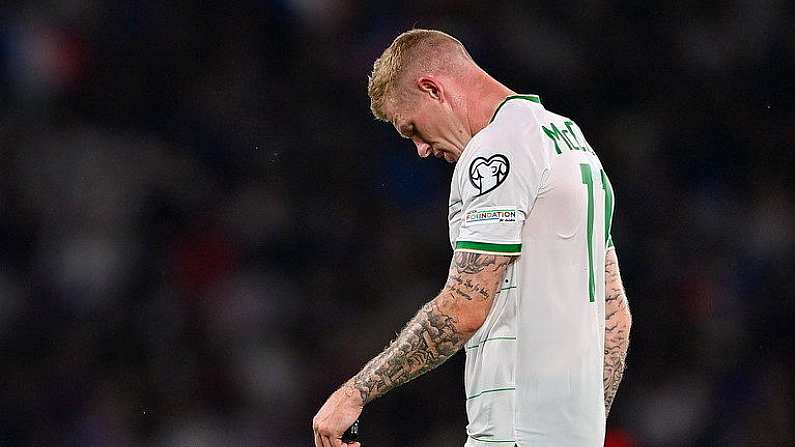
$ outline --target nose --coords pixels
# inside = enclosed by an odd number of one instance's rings
[[[415,140],[414,142],[417,148],[417,152],[420,157],[424,158],[428,157],[431,153],[431,148],[430,144]]]

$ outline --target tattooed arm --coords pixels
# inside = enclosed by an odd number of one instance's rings
[[[393,389],[439,366],[456,353],[484,322],[503,279],[507,266],[516,258],[512,257],[456,251],[452,260],[447,281],[439,295],[424,305],[385,350],[365,365],[363,369],[331,396],[315,417],[313,424],[316,446],[330,445],[336,447],[339,436],[358,416],[363,406]]]
[[[367,403],[396,387],[413,379],[440,365],[457,352],[484,322],[504,275],[505,268],[511,261],[512,257],[479,254],[457,251],[452,262],[447,283],[440,294],[422,307],[385,351],[371,361],[348,383],[360,392],[362,403]]]
[[[632,320],[618,265],[618,261],[615,249],[609,249],[606,254],[605,277],[605,334],[604,357],[604,392],[606,415],[609,413],[624,372],[629,341],[629,337]]]

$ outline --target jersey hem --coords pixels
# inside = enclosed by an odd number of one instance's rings
[[[502,440],[492,439],[480,438],[476,438],[468,434],[468,439],[477,443],[483,443],[487,445],[504,444],[516,444],[516,440]],[[471,444],[473,442],[468,442],[467,445]]]

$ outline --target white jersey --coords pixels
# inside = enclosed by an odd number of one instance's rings
[[[471,138],[456,166],[452,181],[449,209],[450,240],[455,250],[521,256],[509,266],[504,283],[484,323],[466,345],[465,391],[468,420],[466,446],[603,447],[605,427],[603,360],[605,308],[604,271],[606,251],[611,244],[610,230],[613,208],[613,192],[599,160],[575,123],[544,108],[536,95],[509,96],[498,108],[490,124]]]

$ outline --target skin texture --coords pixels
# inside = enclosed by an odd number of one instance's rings
[[[606,253],[605,276],[605,335],[604,358],[604,374],[603,378],[606,413],[608,415],[624,373],[626,357],[629,344],[629,337],[632,320],[627,299],[621,279],[616,251],[610,248]]]
[[[358,417],[364,405],[405,383],[439,366],[457,352],[482,325],[498,292],[508,266],[515,258],[511,257],[456,251],[452,260],[447,281],[439,295],[424,305],[383,352],[366,364],[362,370],[347,382],[330,397],[312,421],[316,446],[339,447],[341,435]]]
[[[466,146],[474,135],[487,126],[495,110],[504,98],[515,93],[489,75],[472,61],[457,53],[448,55],[449,67],[455,67],[454,70],[433,69],[426,71],[411,69],[400,83],[401,88],[384,107],[385,114],[402,137],[412,140],[419,156],[425,158],[431,155],[451,163],[457,161]]]

